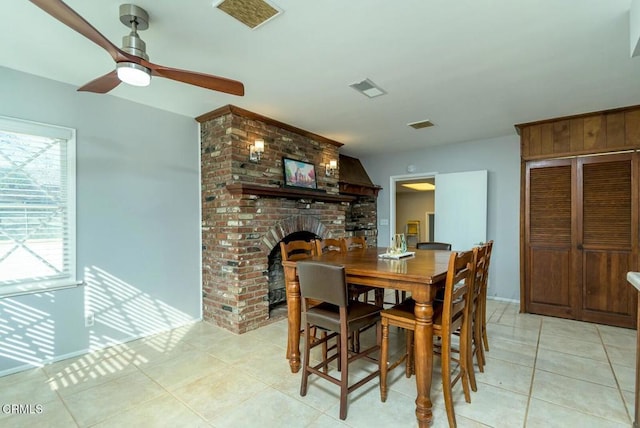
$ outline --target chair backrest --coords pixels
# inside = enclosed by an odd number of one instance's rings
[[[464,320],[469,319],[470,313],[472,294],[474,284],[475,274],[474,255],[473,251],[466,251],[464,252],[453,252],[450,257],[448,267],[445,285],[444,299],[442,316],[443,322],[443,335],[447,335],[461,327]],[[469,334],[466,330],[464,333]]]
[[[314,241],[307,241],[297,240],[286,243],[281,241],[280,244],[282,260],[285,261],[292,261],[304,259],[312,257],[317,255],[316,250],[316,246]]]
[[[491,257],[493,244],[493,240],[487,242],[481,247],[484,252],[484,264],[482,267],[481,278],[478,278],[481,280],[479,293],[483,294],[483,298],[486,299],[486,295],[487,291],[490,261]],[[478,273],[475,275],[479,275]]]
[[[437,242],[420,242],[416,244],[416,248],[419,249],[440,250],[445,250],[450,251],[451,249],[451,244],[449,243]]]
[[[330,251],[338,252],[342,252],[342,240],[333,238],[328,238],[321,240],[315,240],[316,246],[316,252],[318,256],[326,252],[332,252]]]
[[[352,237],[342,238],[342,250],[346,252],[346,251],[350,251],[356,249],[363,249],[367,248],[366,237],[362,236],[350,236]]]
[[[297,269],[300,286],[300,291],[304,302],[302,307],[306,312],[306,299],[329,303],[341,307],[346,307],[348,302],[346,276],[344,267],[337,265],[313,261],[301,261],[297,263]]]
[[[481,297],[487,285],[488,269],[488,251],[490,250],[490,246],[486,244],[478,247],[473,248],[475,270],[474,275],[474,284],[473,295],[474,301]]]
[[[487,247],[487,252],[486,259],[487,259],[486,263],[487,277],[488,275],[489,266],[492,252],[492,250],[494,241],[492,240],[490,240],[483,245]]]

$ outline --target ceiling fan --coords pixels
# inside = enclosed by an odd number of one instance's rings
[[[139,86],[144,86],[148,85],[152,76],[161,77],[213,90],[240,96],[244,96],[244,87],[242,83],[234,80],[207,74],[167,67],[149,62],[145,44],[138,35],[137,30],[144,30],[148,28],[148,14],[143,8],[130,4],[124,4],[120,6],[120,21],[131,29],[130,35],[123,37],[123,49],[118,48],[76,12],[60,0],[29,0],[33,3],[58,20],[87,38],[107,51],[116,63],[116,69],[80,87],[77,91],[85,91],[97,93],[106,93],[118,86],[121,81]]]

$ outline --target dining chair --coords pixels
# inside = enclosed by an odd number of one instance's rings
[[[366,249],[367,247],[366,236],[352,236],[346,237],[341,239],[343,251],[349,251],[359,249]]]
[[[384,293],[384,289],[355,284],[348,284],[349,296],[351,300],[359,300],[362,295],[364,303],[369,303],[369,299],[368,296],[370,291],[374,291],[374,304],[381,307],[383,306]],[[341,248],[343,252],[352,251],[361,251],[367,248],[366,236],[352,236],[351,237],[341,238]],[[359,352],[360,342],[359,336],[360,332],[357,331],[352,334],[350,346],[355,352]]]
[[[416,248],[418,249],[437,250],[443,250],[450,251],[452,247],[451,243],[447,243],[431,241],[429,242],[420,242],[416,244]]]
[[[299,240],[294,240],[286,243],[282,241],[280,243],[282,261],[299,260],[312,257],[317,254],[317,248],[314,240],[309,241]]]
[[[482,332],[483,307],[486,303],[486,281],[488,273],[487,269],[488,265],[487,256],[488,246],[487,244],[474,248],[475,275],[473,296],[472,319],[472,354],[475,358],[480,372],[484,372],[485,359]],[[475,378],[472,381],[472,387],[475,387]]]
[[[471,312],[471,332],[469,372],[469,378],[472,391],[477,391],[477,387],[473,359],[475,357],[478,368],[480,372],[484,372],[484,366],[486,362],[484,353],[483,336],[483,320],[485,319],[488,270],[488,254],[491,250],[492,243],[486,243],[473,249],[475,270],[474,275]],[[454,334],[459,336],[461,332],[459,328]]]
[[[341,252],[342,250],[342,240],[333,238],[326,238],[324,239],[319,239],[315,240],[316,248],[316,254],[319,255],[330,251]]]
[[[365,302],[369,301],[368,297],[369,291],[373,290],[376,294],[375,298],[375,302],[381,306],[384,293],[384,289],[377,290],[373,287],[364,286],[362,285],[350,284],[349,287],[350,293],[350,297],[357,300],[362,296]],[[367,248],[366,237],[362,236],[352,236],[341,239],[341,247],[343,252],[363,250]]]
[[[302,299],[302,312],[305,316],[305,331],[309,332],[313,325],[330,333],[315,342],[310,340],[310,334],[305,334],[306,339],[300,395],[305,396],[307,392],[309,375],[313,374],[340,386],[340,407],[339,416],[342,421],[347,418],[347,395],[353,391],[379,375],[379,368],[349,386],[349,364],[357,360],[364,358],[376,363],[378,362],[369,355],[380,350],[380,307],[366,303],[349,299],[345,270],[343,266],[313,261],[300,261],[297,267]],[[349,351],[348,338],[354,333],[372,324],[376,324],[376,344],[360,352]],[[322,361],[315,365],[311,365],[310,356],[311,349],[330,340],[337,337],[336,353],[329,355],[323,347]],[[339,379],[326,371],[330,363],[337,359],[338,363]],[[310,305],[310,301],[319,301],[321,304]]]
[[[470,352],[468,365],[469,369],[469,380],[472,391],[477,391],[477,384],[475,374],[473,359],[475,357],[479,371],[484,372],[485,361],[482,336],[482,310],[484,303],[482,298],[486,299],[486,290],[483,298],[483,288],[486,287],[487,263],[487,245],[482,245],[473,248],[474,279],[471,293],[470,324],[470,330],[471,338],[469,346]],[[443,304],[443,298],[437,297],[434,305]],[[453,334],[460,337],[461,331],[459,327]]]
[[[459,381],[461,382],[466,402],[470,402],[469,373],[473,368],[469,366],[470,359],[471,323],[471,314],[473,283],[475,276],[473,258],[473,251],[451,253],[445,282],[443,306],[434,307],[433,324],[433,335],[440,339],[440,345],[434,345],[434,352],[440,354],[442,383],[445,406],[450,427],[456,426],[452,395],[452,387]],[[414,299],[408,299],[400,304],[381,312],[382,337],[380,359],[380,388],[381,400],[385,402],[388,394],[387,383],[388,372],[405,361],[405,375],[409,378],[414,371],[413,333],[415,330]],[[405,329],[406,341],[405,353],[394,362],[389,362],[389,326],[396,326]],[[461,330],[459,348],[452,347],[452,336],[457,329]],[[457,364],[452,371],[452,362]],[[452,357],[453,353],[458,354],[457,358]]]

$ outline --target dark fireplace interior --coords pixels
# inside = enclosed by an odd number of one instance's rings
[[[279,243],[271,251],[268,257],[268,287],[269,311],[286,304],[286,289],[285,284],[284,271],[281,263],[282,259]],[[286,243],[296,240],[301,240],[308,241],[319,238],[316,234],[306,231],[299,231],[288,235],[281,240]]]

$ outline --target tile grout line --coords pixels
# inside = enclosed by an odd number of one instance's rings
[[[210,423],[206,418],[194,409],[187,403],[182,400],[167,388],[154,379],[148,374],[140,367],[136,366],[139,371],[151,381],[157,385],[167,393],[171,397],[186,407],[190,411],[208,424]],[[157,399],[158,397],[153,398]],[[157,363],[160,364],[162,363]]]
[[[538,330],[538,336],[536,344],[536,349],[531,376],[531,380],[525,412],[523,424],[523,428],[526,428],[527,424],[528,415],[530,408],[532,398],[533,388],[535,377],[537,362],[543,325],[545,319],[541,319]]]
[[[57,389],[55,392],[58,398],[67,412],[70,416],[78,428],[81,426],[75,416],[71,411],[66,402],[60,393]]]
[[[616,383],[617,389],[619,394],[626,414],[629,419],[629,422],[633,423],[633,417],[629,413],[628,407],[625,400],[623,391],[615,371],[605,343],[600,330],[596,325],[596,329],[598,332],[598,336],[599,336],[610,368]]]

